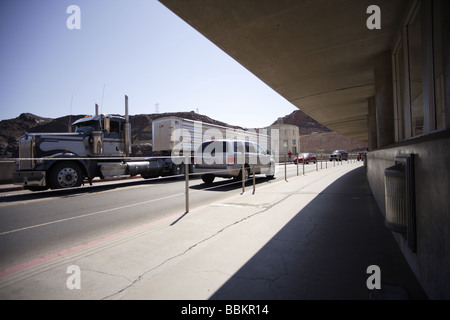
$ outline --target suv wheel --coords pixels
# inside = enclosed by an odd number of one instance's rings
[[[274,163],[271,162],[269,166],[268,172],[270,172],[265,176],[269,179],[273,179],[275,176],[275,167]]]
[[[210,174],[205,174],[207,175],[202,175],[201,177],[204,183],[208,184],[212,184],[215,178],[215,176]]]
[[[249,179],[249,168],[247,167],[245,167],[244,172],[244,177],[242,174],[242,168],[239,174],[238,179],[240,181],[242,181],[243,178],[245,182],[246,181]]]

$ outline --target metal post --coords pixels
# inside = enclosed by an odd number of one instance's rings
[[[303,166],[302,164],[303,169],[303,175],[305,175],[305,161],[304,157],[302,162]]]
[[[287,158],[285,155],[285,167],[284,165],[285,169],[284,172],[285,170],[285,180],[287,183]]]
[[[189,211],[189,160],[188,155],[186,155],[185,160],[185,201],[186,213],[190,212]]]
[[[296,160],[297,158],[296,168],[297,166],[297,176],[299,176],[299,155],[297,152],[296,158],[297,156]]]
[[[321,169],[323,169],[323,165],[322,167],[323,163],[323,152],[321,155],[321,159],[320,163],[321,165]]]
[[[243,149],[242,156],[242,167],[241,171],[242,187],[242,195],[245,191],[245,152]]]
[[[255,194],[256,186],[256,181],[255,172],[254,165],[252,166],[253,176],[253,194]]]

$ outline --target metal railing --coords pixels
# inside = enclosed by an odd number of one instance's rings
[[[220,187],[221,188],[241,184],[241,196],[246,192],[246,187],[251,175],[252,183],[252,194],[256,194],[256,176],[255,172],[260,171],[261,167],[254,164],[247,167],[245,165],[244,152],[241,171],[249,174],[241,174],[241,179],[234,179],[228,183],[208,186],[200,190],[190,191],[190,177],[200,176],[206,174],[219,174],[225,170],[215,170],[199,173],[191,172],[190,168],[191,162],[191,156],[184,156],[182,164],[184,167],[183,173],[171,175],[148,178],[145,181],[161,181],[167,179],[184,178],[185,186],[184,190],[185,200],[185,213],[188,213],[190,209],[190,193],[193,192],[209,190]],[[332,162],[334,167],[344,165],[344,161],[329,160],[329,154],[322,154],[316,158],[313,166],[302,161],[292,161],[288,163],[286,156],[284,162],[278,164],[279,167],[284,165],[284,180],[288,183],[288,167],[295,165],[296,176],[306,175],[311,172],[323,170],[328,168],[328,162]],[[129,157],[125,158],[109,157],[101,160],[109,160],[148,161],[155,159],[168,157]],[[358,162],[356,154],[350,153],[346,161],[348,164]],[[78,160],[92,160],[92,158],[59,158],[59,160],[69,161]],[[24,159],[1,159],[0,160],[14,161],[25,160]],[[35,158],[31,159],[42,161],[42,158]],[[49,158],[49,160],[55,160],[55,158]],[[298,159],[298,157],[293,159]]]

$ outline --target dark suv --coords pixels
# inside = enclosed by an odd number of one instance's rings
[[[329,157],[329,161],[337,161],[348,160],[348,152],[345,150],[335,150]]]

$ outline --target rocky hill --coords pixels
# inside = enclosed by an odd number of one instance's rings
[[[40,117],[29,113],[25,113],[14,119],[0,121],[0,158],[18,158],[18,138],[26,132],[34,133],[43,132],[69,132],[70,124],[85,115],[75,115],[62,117],[54,119]],[[301,151],[310,152],[315,152],[318,150],[325,150],[325,152],[330,152],[336,149],[347,149],[349,152],[361,150],[365,150],[367,144],[352,140],[333,132],[311,118],[301,111],[298,110],[282,118],[283,123],[297,125],[300,130],[300,139]],[[132,128],[133,155],[138,156],[144,156],[151,155],[152,137],[152,121],[159,118],[169,116],[175,116],[229,127],[231,126],[225,123],[194,112],[181,112],[177,113],[147,114],[129,116]],[[231,127],[238,128],[236,125]]]
[[[18,158],[18,140],[24,133],[61,132],[69,132],[70,124],[85,116],[79,115],[66,116],[54,119],[40,117],[29,113],[25,113],[16,118],[0,121],[0,158]],[[151,155],[152,135],[152,121],[162,117],[173,116],[225,126],[239,128],[236,126],[231,126],[223,122],[212,119],[204,115],[198,114],[194,112],[182,112],[178,113],[147,114],[137,115],[130,115],[130,121],[132,129],[133,155],[140,156]]]
[[[274,124],[280,120],[285,124],[297,125],[299,127],[300,137],[300,152],[310,152],[314,153],[321,149],[326,153],[330,153],[338,149],[346,150],[349,152],[354,152],[366,150],[367,147],[367,143],[354,140],[334,132],[313,119],[300,110],[296,110],[290,114],[274,122]]]
[[[315,133],[331,132],[331,130],[313,119],[306,114],[300,110],[296,110],[290,114],[278,119],[278,120],[273,123],[274,124],[281,120],[285,124],[296,125],[299,127],[299,131],[301,136],[308,135]]]

